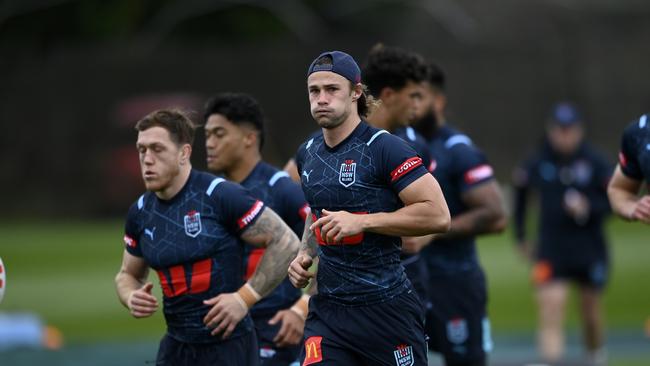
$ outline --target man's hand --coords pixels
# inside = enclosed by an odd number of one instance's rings
[[[646,224],[650,224],[650,195],[645,195],[638,200],[635,205],[634,209],[630,215],[630,218],[633,220],[640,221]]]
[[[428,245],[431,241],[435,238],[436,234],[432,234],[424,236],[416,237],[402,237],[402,252],[406,254],[416,254],[420,252],[424,246]]]
[[[565,209],[569,214],[578,224],[582,224],[586,222],[589,216],[590,206],[588,198],[584,194],[574,189],[568,189],[564,195],[564,199],[563,203]]]
[[[142,287],[136,290],[132,291],[128,297],[127,306],[129,309],[131,314],[136,318],[144,318],[153,315],[158,308],[158,303],[156,298],[151,293],[153,285],[150,281]]]
[[[284,347],[298,345],[302,339],[305,323],[305,319],[290,309],[278,311],[273,318],[269,320],[269,324],[274,325],[281,321],[281,327],[277,334],[273,340],[277,347]]]
[[[223,332],[222,339],[228,338],[232,333],[239,322],[244,318],[248,311],[248,308],[244,302],[237,293],[229,293],[225,294],[221,294],[213,298],[204,301],[204,304],[213,306],[204,318],[204,324],[210,328],[214,328],[211,333],[214,336]]]
[[[340,242],[343,238],[361,233],[363,230],[365,215],[358,215],[343,211],[330,212],[330,211],[323,209],[321,212],[321,217],[310,226],[310,231],[320,227],[322,240],[329,244]]]
[[[298,288],[302,288],[306,287],[309,283],[310,279],[314,277],[314,274],[308,271],[313,263],[313,259],[308,255],[304,253],[299,253],[296,257],[291,263],[288,269],[288,275],[290,280],[294,287]]]

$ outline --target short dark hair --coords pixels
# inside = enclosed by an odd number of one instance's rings
[[[152,112],[137,122],[135,126],[136,130],[141,132],[153,127],[161,127],[165,129],[169,132],[171,140],[178,145],[187,144],[193,144],[195,134],[196,126],[186,112],[179,109],[161,109]]]
[[[437,89],[441,91],[445,91],[445,87],[446,79],[445,74],[441,67],[433,62],[427,62],[427,82],[432,86]]]
[[[251,125],[258,133],[259,147],[260,152],[264,143],[264,121],[263,112],[258,102],[250,95],[243,93],[221,93],[209,99],[204,108],[204,121],[207,121],[212,114],[219,114],[223,116],[229,121],[236,125],[247,124]]]
[[[362,72],[364,82],[368,87],[371,94],[378,98],[384,88],[389,87],[395,90],[400,90],[410,81],[418,83],[425,80],[427,76],[427,67],[422,57],[415,53],[396,47],[389,47],[382,44],[377,44],[370,51]]]

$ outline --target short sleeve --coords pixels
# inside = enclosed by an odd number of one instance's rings
[[[310,211],[309,206],[305,199],[304,194],[300,186],[287,177],[285,177],[278,180],[274,186],[274,196],[277,197],[276,202],[280,202],[282,206],[281,213],[282,218],[298,237],[301,237],[303,232],[305,220]]]
[[[412,147],[407,144],[404,140],[396,136],[385,133],[374,142],[377,146],[380,152],[379,167],[378,172],[381,177],[389,182],[389,184],[394,191],[398,193],[422,176],[428,173],[421,158]]]
[[[643,174],[637,157],[638,151],[638,137],[640,134],[640,130],[639,123],[636,122],[629,125],[624,131],[621,142],[621,146],[618,158],[621,169],[626,176],[635,180],[643,180]]]
[[[127,214],[127,218],[126,220],[123,241],[124,239],[125,248],[128,253],[134,256],[141,257],[143,256],[139,242],[141,231],[141,226],[138,218],[140,210],[137,203],[131,206]]]
[[[238,184],[232,182],[222,181],[210,195],[215,201],[220,213],[222,224],[233,232],[240,233],[254,223],[264,210],[265,206],[263,202],[254,198],[247,189]]]
[[[472,145],[463,143],[459,143],[450,148],[453,155],[455,164],[454,171],[454,175],[461,192],[464,192],[487,181],[494,179],[494,172],[492,166],[490,165],[482,152]]]

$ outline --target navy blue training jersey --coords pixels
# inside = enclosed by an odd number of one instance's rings
[[[408,127],[396,129],[393,134],[401,138],[407,142],[416,152],[422,159],[423,164],[427,170],[432,171],[433,167],[432,165],[432,161],[429,149],[427,142],[422,135],[417,132],[411,127],[407,126]]]
[[[260,161],[246,178],[240,184],[248,189],[252,196],[264,202],[267,206],[274,210],[293,231],[298,237],[302,236],[306,216],[309,212],[309,207],[300,186],[291,180],[288,174],[264,162]],[[264,298],[251,309],[251,314],[255,316],[272,315],[279,310],[289,308],[301,296],[302,292],[293,286],[287,277],[271,294]],[[246,245],[246,279],[250,278],[257,267],[264,252],[264,248],[257,248],[251,245]]]
[[[202,322],[210,307],[202,302],[223,293],[234,292],[244,284],[244,244],[237,236],[257,219],[264,208],[264,203],[252,197],[243,187],[207,173],[192,170],[188,180],[179,193],[170,200],[161,200],[152,192],[145,192],[129,210],[126,223],[124,239],[128,253],[144,259],[148,265],[157,272],[164,295],[164,314],[166,319],[168,334],[179,341],[194,343],[221,342],[221,335],[211,336],[210,331]],[[252,330],[252,319],[247,315],[236,327],[231,337],[236,337]]]
[[[463,193],[477,186],[493,179],[493,169],[488,163],[484,155],[471,141],[467,136],[447,126],[443,126],[435,134],[429,144],[432,160],[432,173],[439,182],[452,218],[468,210],[462,199]],[[426,246],[421,252],[428,264],[430,274],[443,273],[443,274],[478,269],[479,263],[476,251],[474,237],[465,237],[463,238],[434,240],[431,245]]]
[[[515,235],[520,242],[526,239],[525,226],[525,219],[527,192],[532,189],[538,192],[540,209],[537,254],[538,259],[550,260],[554,263],[570,265],[586,264],[608,259],[603,228],[604,220],[610,210],[607,194],[607,186],[611,173],[611,166],[596,150],[586,143],[581,144],[572,156],[561,156],[554,151],[547,141],[539,150],[515,171],[513,183],[516,195],[514,212],[515,224]],[[589,202],[589,215],[583,220],[577,221],[565,209],[565,199],[574,192],[580,192]]]
[[[343,210],[357,214],[363,214],[395,211],[404,206],[397,194],[414,181],[427,173],[421,159],[403,140],[384,131],[370,126],[363,120],[348,137],[334,147],[327,147],[322,134],[312,138],[300,146],[296,156],[296,162],[301,178],[302,187],[311,209],[314,220],[320,217],[323,209],[334,211]],[[318,294],[343,305],[367,305],[388,300],[408,289],[412,288],[400,263],[401,238],[368,232],[344,238],[341,243],[327,245],[320,237],[320,229],[314,232],[319,244]]]
[[[623,134],[621,145],[621,150],[619,154],[619,162],[622,172],[628,177],[635,180],[641,181],[645,180],[647,184],[650,184],[650,114],[645,114],[635,121],[628,125]]]

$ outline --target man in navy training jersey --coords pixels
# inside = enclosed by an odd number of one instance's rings
[[[645,114],[628,125],[623,133],[619,155],[619,161],[608,188],[608,195],[613,211],[620,216],[630,221],[638,221],[650,225],[650,194],[647,193],[650,189],[650,114]],[[646,193],[641,195],[643,183],[646,185]]]
[[[428,291],[432,307],[428,314],[426,325],[427,333],[431,338],[428,344],[431,350],[442,354],[446,365],[486,365],[486,354],[492,347],[487,309],[487,296],[486,281],[475,246],[476,235],[503,231],[507,223],[502,196],[491,167],[485,156],[472,142],[468,136],[449,126],[445,116],[446,100],[444,74],[436,64],[429,64],[428,79],[425,83],[425,108],[422,112],[425,116],[417,125],[428,139],[432,161],[432,173],[440,184],[451,213],[451,227],[447,233],[409,239],[414,247],[422,247],[421,256],[426,263],[429,274]]]
[[[370,125],[377,128],[384,129],[406,141],[422,159],[422,163],[428,169],[431,165],[431,160],[426,141],[409,124],[414,121],[417,112],[421,107],[423,93],[421,84],[427,76],[427,66],[419,55],[399,48],[386,46],[379,44],[372,48],[362,69],[363,79],[371,95],[380,100],[377,106],[371,110],[367,120]],[[421,260],[416,248],[407,247],[409,242],[405,240],[402,244],[403,252],[401,256],[402,263],[409,279],[426,307],[429,308],[426,285],[424,283],[429,280],[425,263]]]
[[[549,116],[545,139],[538,150],[514,171],[513,182],[515,189],[514,210],[515,235],[518,247],[526,259],[534,261],[533,274],[539,313],[538,348],[544,361],[554,363],[562,358],[564,351],[564,317],[569,285],[573,283],[577,284],[583,328],[584,341],[591,364],[605,364],[603,325],[600,300],[608,275],[608,252],[604,229],[605,220],[610,212],[606,189],[611,173],[611,165],[584,138],[583,118],[576,106],[568,102],[561,102],[554,105]],[[526,213],[528,192],[532,190],[538,193],[540,210],[537,241],[534,253],[526,237]]]
[[[304,349],[301,353],[302,364],[343,365],[427,365],[427,356],[424,328],[424,310],[400,262],[401,236],[446,232],[449,224],[449,213],[438,184],[422,164],[422,159],[401,139],[385,131],[370,126],[361,118],[367,113],[367,106],[358,64],[347,54],[337,50],[319,55],[309,67],[307,83],[312,116],[322,129],[322,133],[306,141],[297,151],[296,160],[306,198],[313,213],[307,219],[301,250],[289,267],[289,277],[296,287],[305,287],[313,276],[308,270],[317,255],[320,259],[317,278],[318,294],[311,297],[305,331]]]
[[[288,174],[264,162],[261,153],[264,141],[264,118],[262,110],[257,101],[251,95],[234,93],[224,93],[214,97],[207,102],[204,113],[207,160],[208,169],[223,174],[225,178],[240,184],[249,190],[252,196],[264,202],[266,206],[272,208],[297,235],[301,235],[309,208],[299,185],[292,181]],[[261,365],[288,365],[297,360],[302,338],[307,309],[308,296],[293,286],[286,278],[271,294],[260,301],[250,311],[257,332]],[[257,266],[265,249],[247,245],[246,252],[246,279],[250,278]]]
[[[263,297],[267,296],[285,277],[284,266],[288,265],[299,244],[297,237],[285,223],[261,201],[254,198],[241,186],[193,169],[190,162],[195,127],[183,113],[175,110],[157,110],[146,116],[135,125],[138,135],[137,144],[144,183],[147,190],[128,211],[124,239],[126,245],[121,269],[116,277],[116,286],[119,299],[136,319],[150,316],[158,309],[158,301],[151,293],[153,284],[147,282],[149,267],[157,272],[164,295],[164,313],[167,325],[167,331],[160,344],[156,363],[160,365],[205,365],[209,364],[258,365],[259,361],[256,337],[248,310]],[[244,242],[267,248],[256,272],[248,281],[244,283]]]

